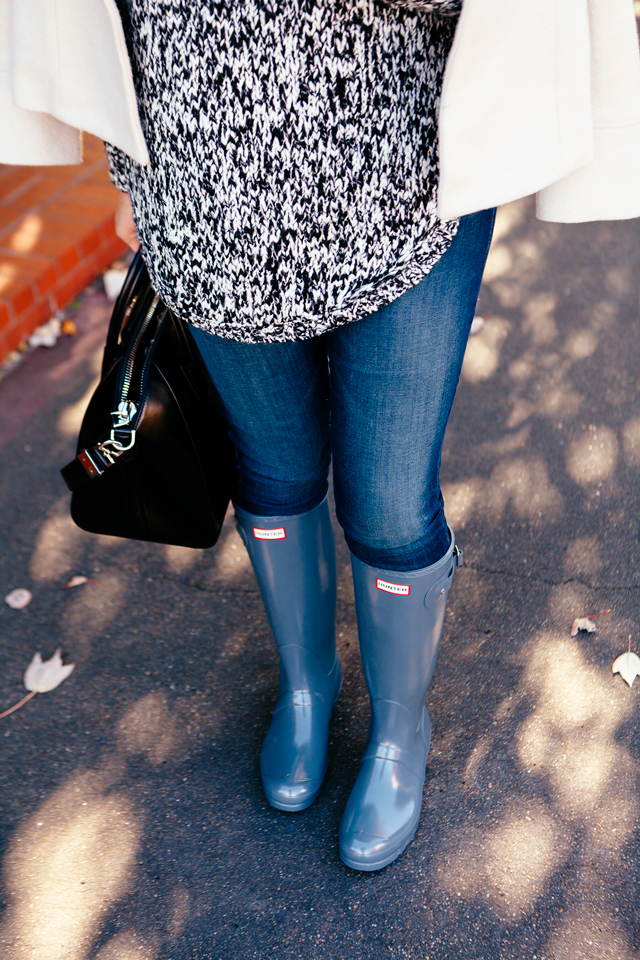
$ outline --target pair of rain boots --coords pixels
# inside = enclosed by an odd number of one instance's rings
[[[418,828],[431,726],[424,699],[435,667],[448,594],[455,569],[462,560],[451,531],[450,547],[441,561],[421,570],[402,573],[374,569],[351,555],[361,656],[372,705],[367,743],[340,828],[340,857],[349,868],[366,871],[378,870],[395,860],[407,846]],[[280,656],[279,692],[271,724],[264,741],[260,758],[263,787],[270,805],[289,812],[305,810],[317,798],[328,764],[328,741],[331,712],[342,687],[342,671],[335,647],[336,574],[334,541],[327,499],[305,514],[287,517],[259,517],[235,507],[238,526],[252,561]]]

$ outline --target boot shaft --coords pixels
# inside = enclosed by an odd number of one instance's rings
[[[305,689],[303,664],[311,657],[324,673],[330,673],[335,663],[336,567],[334,538],[327,498],[317,507],[303,514],[283,517],[263,517],[250,514],[236,506],[236,516],[239,532],[247,548],[260,588],[267,615],[281,658],[281,669],[286,677],[286,689]]]
[[[359,640],[364,673],[374,710],[376,701],[390,701],[401,705],[410,712],[416,724],[420,722],[425,695],[434,671],[444,619],[448,592],[451,586],[454,571],[461,561],[461,555],[455,546],[454,534],[450,531],[451,541],[448,551],[440,561],[426,568],[409,572],[386,571],[369,566],[352,555],[352,561]]]

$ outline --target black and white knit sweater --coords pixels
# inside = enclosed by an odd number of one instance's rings
[[[130,193],[143,252],[158,293],[179,316],[213,333],[244,342],[272,342],[306,339],[375,311],[420,281],[444,252],[457,230],[457,221],[442,222],[436,217],[437,161],[437,114],[444,67],[462,0],[237,0],[119,0],[151,165],[145,169],[115,148],[107,146],[114,183]]]

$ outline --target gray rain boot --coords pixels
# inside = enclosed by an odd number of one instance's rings
[[[312,804],[319,792],[328,764],[328,741],[331,712],[342,686],[342,672],[335,646],[336,571],[334,539],[327,498],[317,507],[303,514],[284,517],[261,517],[250,514],[236,506],[236,519],[258,580],[267,614],[280,656],[279,690],[271,724],[264,741],[261,753],[262,782],[267,799],[274,808],[293,812],[303,810]]]
[[[451,545],[442,559],[429,567],[410,572],[386,571],[370,567],[352,556],[352,562],[359,640],[364,672],[371,701],[371,717],[367,742],[357,778],[347,803],[340,829],[340,856],[346,865],[357,870],[370,871],[382,868],[397,858],[407,846],[416,831],[420,817],[426,760],[431,738],[431,724],[425,704],[425,695],[433,674],[443,625],[448,594],[456,567],[462,563],[462,555],[455,546],[454,534],[450,529]]]

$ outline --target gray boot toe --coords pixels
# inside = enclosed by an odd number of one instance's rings
[[[416,831],[420,817],[424,778],[419,777],[400,762],[379,758],[370,758],[363,761],[345,810],[340,830],[340,856],[345,864],[354,869],[368,871],[380,869],[396,859],[409,843]]]
[[[320,697],[312,695],[309,691],[295,691],[287,693],[279,702],[274,711],[272,722],[263,744],[261,755],[261,772],[264,791],[269,803],[278,809],[294,812],[306,809],[317,798],[328,764],[328,732],[332,703],[326,704]]]
[[[280,778],[271,778],[262,773],[262,781],[265,795],[270,805],[279,810],[290,812],[296,812],[303,811],[313,803],[317,796],[322,785],[322,778],[311,780],[300,781],[294,780],[290,777]]]

